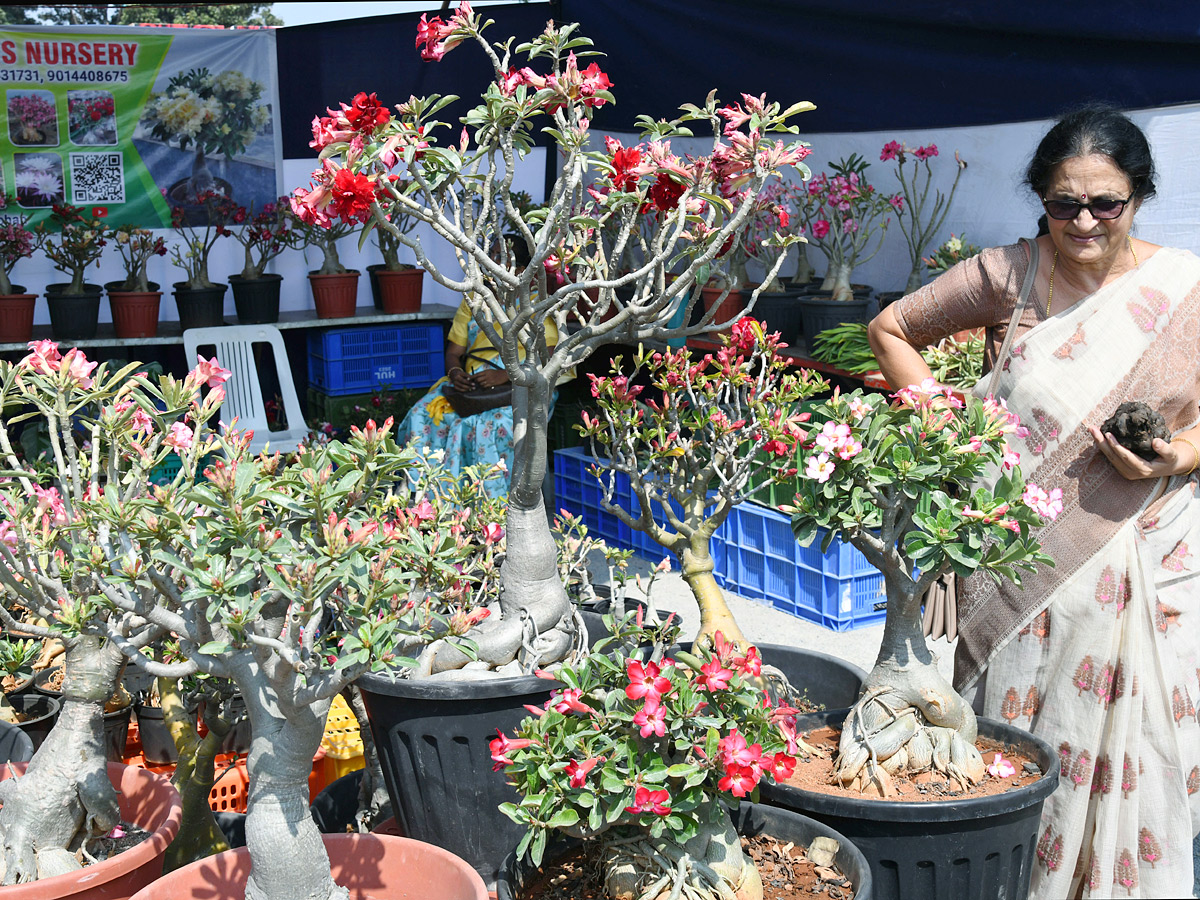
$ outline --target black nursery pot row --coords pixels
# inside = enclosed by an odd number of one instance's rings
[[[919,803],[821,795],[786,786],[762,786],[762,807],[744,803],[739,822],[753,833],[764,831],[797,844],[829,831],[850,850],[840,864],[856,886],[858,900],[1019,900],[1027,896],[1043,800],[1056,788],[1059,772],[1053,751],[1045,742],[1011,725],[980,719],[979,733],[1037,761],[1044,775],[1032,784],[992,796]],[[515,790],[491,769],[488,744],[498,731],[510,734],[526,714],[525,705],[543,705],[558,685],[535,676],[471,682],[409,681],[372,673],[359,681],[400,833],[435,844],[467,860],[502,897],[517,897],[512,892],[530,874],[511,853],[524,831],[496,810],[504,802],[516,802]],[[761,644],[764,662],[780,667],[793,683],[808,686],[808,699],[833,711],[802,717],[802,730],[840,723],[856,698],[866,673],[824,653]],[[771,806],[800,814],[806,825],[777,824]],[[808,837],[801,842],[788,829],[800,828]],[[855,860],[860,850],[866,864],[860,871]]]

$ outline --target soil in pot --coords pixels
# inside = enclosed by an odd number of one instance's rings
[[[1002,793],[969,796],[956,785],[923,786],[920,778],[893,799],[866,796],[857,792],[831,793],[826,783],[819,791],[794,786],[793,782],[761,785],[763,803],[803,812],[845,835],[863,852],[870,864],[877,900],[1019,900],[1027,896],[1043,803],[1058,784],[1060,772],[1056,753],[1045,741],[1004,723],[982,718],[977,721],[986,765],[994,762],[994,750],[988,753],[988,740],[1007,748],[1003,756],[1031,759],[1043,773],[1035,777],[1017,762],[1017,787],[1007,778]],[[812,738],[824,726],[840,727],[848,710],[799,717],[796,729]]]
[[[1015,767],[1016,775],[1004,779],[988,776],[979,784],[965,788],[941,775],[930,772],[894,777],[898,795],[895,800],[924,802],[992,796],[1033,784],[1042,777],[1042,770],[1031,756],[1020,748],[997,740],[982,737],[976,740],[976,746],[987,763],[991,764],[998,752]],[[832,783],[833,761],[837,751],[841,728],[825,725],[804,733],[805,741],[826,755],[798,759],[795,772],[785,783],[789,786],[816,793],[862,799],[861,792]]]

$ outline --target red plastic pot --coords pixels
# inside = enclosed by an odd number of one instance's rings
[[[385,313],[393,314],[418,312],[420,308],[422,299],[424,270],[419,268],[396,270],[379,269],[373,274],[378,281],[382,308]]]
[[[329,855],[334,882],[349,889],[350,900],[414,900],[419,897],[435,900],[488,900],[483,880],[467,863],[442,848],[407,838],[369,834],[331,834],[322,836]],[[243,847],[208,857],[171,872],[135,894],[133,900],[238,900],[244,897],[250,866],[249,851]]]
[[[31,339],[36,299],[38,295],[25,293],[22,287],[13,285],[14,294],[0,296],[0,342],[27,342]]]
[[[124,291],[111,289],[106,286],[111,308],[113,325],[116,336],[123,339],[134,338],[153,337],[157,335],[162,292],[155,289],[147,292]],[[152,289],[158,287],[151,282]]]
[[[78,871],[0,889],[3,900],[47,900],[51,898],[68,898],[72,900],[125,900],[161,876],[165,851],[179,830],[182,812],[179,794],[167,778],[138,767],[109,762],[107,775],[118,792],[121,818],[153,833],[150,838],[110,859],[84,867]],[[7,779],[14,772],[24,774],[28,764],[15,763],[0,766],[0,780]]]
[[[349,318],[355,315],[357,300],[357,285],[360,272],[352,270],[343,273],[325,274],[310,272],[308,276],[311,285],[317,316],[322,319],[333,318]]]

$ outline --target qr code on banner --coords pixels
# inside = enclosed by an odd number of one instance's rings
[[[70,157],[72,192],[72,204],[79,205],[117,203],[125,203],[123,159],[121,152],[85,153],[71,152]]]

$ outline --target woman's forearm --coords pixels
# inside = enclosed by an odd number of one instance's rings
[[[884,378],[894,390],[914,384],[920,384],[923,380],[932,376],[932,372],[918,350],[909,343],[896,319],[892,307],[887,307],[868,326],[869,341]]]

